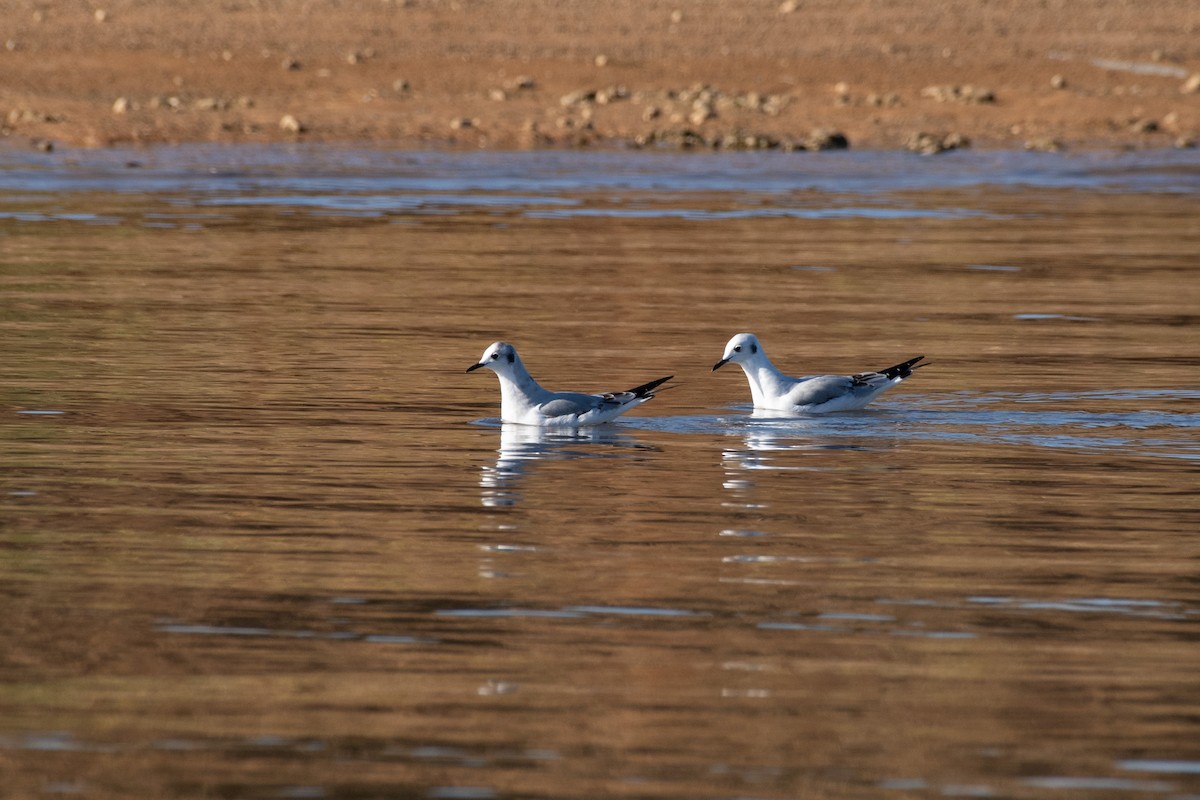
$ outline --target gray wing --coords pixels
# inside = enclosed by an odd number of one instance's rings
[[[868,385],[860,380],[863,376],[844,376],[826,375],[804,378],[788,393],[787,398],[789,402],[796,406],[818,405],[848,394],[854,393],[856,387]]]
[[[610,403],[617,404],[616,400],[610,400],[611,396],[602,396],[570,392],[561,392],[555,394],[554,398],[539,406],[539,411],[548,417],[556,417],[575,414],[576,415],[604,407]]]

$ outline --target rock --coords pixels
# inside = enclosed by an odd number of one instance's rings
[[[884,108],[898,107],[903,105],[902,101],[899,95],[895,93],[890,93],[883,95],[872,93],[867,95],[865,101],[867,105],[875,107]]]
[[[528,91],[536,88],[536,81],[531,77],[521,75],[503,84],[505,89],[512,92],[519,91]]]
[[[990,90],[966,84],[964,85],[934,85],[928,86],[921,90],[921,96],[933,99],[939,102],[958,102],[970,104],[982,104],[995,103],[995,94]]]
[[[109,19],[109,13],[104,9],[95,9],[93,16],[96,23],[106,23]]]
[[[804,141],[804,148],[813,151],[837,150],[850,148],[847,137],[841,132],[833,129],[821,128],[814,128],[808,135]]]
[[[609,62],[608,57],[604,54],[597,54],[594,59],[594,63],[596,67],[605,67]]]
[[[299,134],[305,132],[306,128],[296,117],[290,114],[286,114],[279,120],[279,128],[284,131],[290,133]]]
[[[1025,150],[1044,152],[1059,152],[1065,149],[1065,145],[1059,140],[1052,137],[1040,137],[1025,141],[1024,146]]]
[[[397,79],[392,83],[392,88],[396,93],[403,94],[408,93],[412,89],[410,82],[405,79]]]
[[[643,121],[648,122],[658,118],[661,116],[662,112],[660,108],[656,106],[648,106],[643,110],[642,117]]]
[[[799,8],[799,4],[798,0],[785,0],[778,6],[778,12],[781,14],[790,14],[795,12]]]
[[[49,153],[54,151],[54,145],[52,141],[43,139],[35,139],[30,143],[37,151]]]
[[[1130,133],[1141,134],[1153,133],[1159,131],[1159,123],[1152,119],[1141,118],[1130,121],[1129,128]]]
[[[281,63],[281,67],[286,71],[297,71],[301,69],[301,64],[297,59],[290,57],[285,57]]]
[[[1067,82],[1064,76],[1057,74],[1050,79],[1050,84],[1053,89],[1060,90],[1067,88]]]
[[[1200,71],[1189,76],[1180,87],[1180,92],[1187,94],[1193,94],[1200,93]]]
[[[697,105],[694,106],[688,118],[693,125],[700,125],[716,116],[715,110],[710,106],[697,101]]]
[[[461,117],[456,117],[451,119],[449,125],[451,129],[456,130],[469,129],[477,127],[477,122],[473,118]]]
[[[1179,136],[1174,141],[1173,146],[1178,149],[1193,149],[1197,147],[1197,142],[1194,138],[1186,136]]]
[[[560,99],[560,105],[564,107],[568,107],[594,101],[597,93],[593,90],[577,90],[564,95]]]
[[[507,92],[502,89],[490,89],[488,95],[492,101],[501,102],[506,101],[508,98]]]
[[[130,107],[130,103],[126,97],[118,97],[114,102],[112,106],[112,113],[120,115],[127,113]]]
[[[670,20],[672,24],[678,24],[682,22],[684,18],[683,11],[676,9],[671,12],[670,16]]]
[[[594,97],[594,101],[598,104],[606,104],[622,100],[628,99],[630,95],[629,90],[623,85],[616,85],[595,92]]]
[[[61,122],[62,118],[58,116],[29,109],[12,109],[6,117],[7,123],[10,127],[18,124],[27,123],[46,123],[53,124]]]
[[[910,135],[905,142],[905,147],[909,150],[924,155],[932,155],[969,146],[969,138],[959,133],[953,133],[942,135],[923,132],[918,132]]]

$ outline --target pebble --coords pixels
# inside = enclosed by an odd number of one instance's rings
[[[865,101],[868,106],[887,108],[898,107],[904,105],[899,95],[895,93],[890,93],[882,95],[871,93],[866,96]]]
[[[456,130],[469,129],[477,127],[477,122],[475,119],[466,117],[456,117],[451,119],[449,125],[451,129]]]
[[[515,78],[504,84],[504,88],[509,91],[528,91],[536,88],[536,81],[531,77],[522,75]]]
[[[124,97],[118,97],[114,102],[112,106],[112,113],[117,114],[123,114],[127,113],[130,107],[130,103],[128,99]]]
[[[393,82],[392,87],[393,91],[403,94],[408,92],[412,89],[410,82],[405,79],[397,79]]]
[[[1050,80],[1051,87],[1057,90],[1061,90],[1067,88],[1067,81],[1065,77],[1060,74],[1055,74]]]
[[[623,85],[616,85],[595,92],[593,100],[598,104],[607,104],[618,101],[628,99],[630,95],[629,90]]]
[[[1039,137],[1024,142],[1024,149],[1031,151],[1035,151],[1052,153],[1059,152],[1065,149],[1065,145],[1059,140],[1052,137]]]
[[[910,135],[905,142],[905,147],[909,150],[924,155],[932,155],[957,149],[968,147],[970,143],[967,137],[959,133],[951,133],[943,135],[921,132],[917,132]]]
[[[1180,87],[1180,92],[1187,94],[1193,94],[1200,93],[1200,71],[1189,76]]]
[[[506,91],[502,89],[495,88],[490,90],[489,91],[488,96],[492,101],[501,102],[508,100],[508,95]]]
[[[1159,124],[1156,120],[1143,118],[1139,118],[1131,121],[1129,125],[1129,129],[1131,133],[1140,134],[1144,134],[1158,132],[1160,128]]]
[[[305,126],[294,116],[290,114],[286,114],[279,120],[279,125],[280,129],[286,132],[299,134],[306,130]]]
[[[281,67],[286,71],[297,71],[301,69],[301,63],[296,59],[289,57],[285,57],[281,63]]]
[[[594,101],[597,93],[593,90],[577,90],[564,95],[560,99],[560,105],[564,107],[568,107]]]
[[[799,8],[799,4],[798,0],[784,0],[778,7],[778,12],[782,14],[790,14],[795,12]]]
[[[8,114],[6,119],[9,126],[14,126],[21,123],[48,123],[52,124],[61,122],[62,118],[55,115],[45,113],[29,109],[13,109]]]
[[[964,85],[934,85],[928,86],[921,90],[921,96],[934,99],[939,102],[958,102],[972,104],[980,104],[995,103],[995,94],[990,90],[966,84]]]
[[[804,148],[813,151],[837,150],[849,148],[849,142],[846,136],[840,131],[824,128],[816,128],[811,131],[804,141]]]
[[[700,125],[707,121],[716,117],[716,112],[711,102],[707,100],[698,99],[693,102],[692,109],[688,117],[693,125]]]

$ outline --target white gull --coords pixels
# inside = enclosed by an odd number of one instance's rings
[[[581,427],[606,423],[654,397],[653,390],[674,376],[661,378],[628,390],[601,394],[591,394],[576,392],[555,392],[543,389],[529,373],[513,345],[505,342],[495,342],[487,348],[479,362],[467,368],[467,373],[480,368],[490,369],[498,376],[501,388],[501,418],[503,422],[548,427]]]
[[[852,375],[822,375],[797,378],[783,374],[769,360],[756,336],[749,333],[740,333],[731,338],[726,347],[722,359],[713,366],[713,371],[730,362],[738,364],[745,372],[751,391],[755,408],[797,413],[825,413],[860,409],[881,393],[911,376],[917,364],[925,356],[919,356],[877,372],[865,372]]]

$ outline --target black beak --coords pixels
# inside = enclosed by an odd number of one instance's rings
[[[730,359],[724,358],[720,360],[713,366],[711,371],[714,372],[721,367],[727,363]]]
[[[470,366],[464,370],[468,373],[476,370],[485,366],[485,363],[477,363]]]

